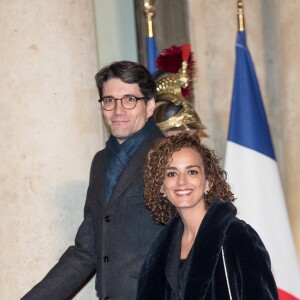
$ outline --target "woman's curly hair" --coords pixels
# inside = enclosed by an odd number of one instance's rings
[[[230,185],[226,182],[227,178],[227,174],[221,167],[219,163],[221,159],[215,154],[215,152],[203,144],[197,136],[185,133],[181,133],[176,135],[167,137],[160,138],[154,145],[148,154],[144,175],[144,182],[145,186],[144,193],[146,206],[150,209],[153,219],[159,223],[167,223],[170,219],[178,214],[176,209],[160,191],[165,177],[165,171],[170,162],[173,153],[187,147],[195,149],[200,155],[202,159],[206,178],[209,182],[209,191],[204,194],[205,207],[208,209],[214,200],[218,199],[222,202],[233,202],[235,199],[234,195],[231,191]]]

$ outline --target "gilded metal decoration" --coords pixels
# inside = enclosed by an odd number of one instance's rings
[[[179,69],[178,73],[167,73],[163,75],[156,80],[157,88],[157,99],[155,112],[156,116],[155,115],[156,120],[162,119],[158,114],[164,115],[164,107],[167,107],[171,103],[178,107],[178,111],[173,116],[163,121],[159,121],[157,125],[162,131],[179,130],[204,129],[205,127],[202,123],[199,117],[191,105],[185,99],[182,94],[181,88],[186,88],[189,83],[189,77],[187,69],[187,63],[185,60],[182,64],[182,68]]]
[[[238,8],[237,13],[238,31],[245,31],[245,24],[244,11],[243,2],[242,0],[238,0],[237,4]]]
[[[152,18],[154,17],[155,13],[154,4],[154,0],[144,0],[144,13],[146,17],[148,26],[148,37],[152,37],[154,36],[153,29],[153,25]]]

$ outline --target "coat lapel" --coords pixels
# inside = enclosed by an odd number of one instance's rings
[[[172,244],[173,238],[174,229],[177,225],[180,220],[179,218],[175,218],[165,227],[152,243],[146,259],[141,270],[139,280],[137,295],[136,299],[145,300],[161,299],[165,299],[166,291],[167,287],[166,282],[166,266],[169,255],[170,245]],[[173,277],[171,273],[170,275],[167,275],[170,281],[173,282]],[[169,269],[168,273],[169,274],[170,270]]]
[[[95,197],[92,198],[96,200],[93,206],[97,211],[97,215],[99,216],[101,215],[99,210],[101,210],[105,202],[104,197],[103,188],[105,180],[104,173],[105,175],[105,150],[101,150],[97,155],[98,155],[95,159],[95,165],[92,166],[93,173],[91,174],[94,178],[91,178],[91,183],[89,188],[93,188],[92,194],[95,194]],[[88,199],[90,198],[92,197],[88,197]]]
[[[175,230],[172,237],[171,244],[170,243],[167,259],[165,271],[165,275],[168,282],[175,294],[176,295],[178,294],[179,290],[179,286],[178,277],[180,265],[180,258],[181,244],[183,229],[183,224],[182,222],[178,222],[175,226]]]
[[[225,237],[226,230],[236,214],[236,208],[230,203],[223,203],[216,201],[211,205],[202,222],[197,235],[194,246],[194,250],[192,254],[190,268],[187,277],[187,282],[184,294],[184,299],[191,300],[204,299],[213,276]]]

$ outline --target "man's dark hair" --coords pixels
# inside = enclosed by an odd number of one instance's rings
[[[110,79],[115,78],[119,79],[126,83],[132,84],[134,83],[138,84],[141,92],[148,100],[156,97],[156,85],[154,80],[150,72],[143,65],[130,61],[118,61],[110,64],[102,68],[95,76],[96,82],[99,92],[100,98],[102,98],[102,91],[104,82]]]

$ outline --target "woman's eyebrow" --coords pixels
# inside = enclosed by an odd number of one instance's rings
[[[188,169],[193,168],[197,168],[201,169],[202,168],[198,165],[189,165],[184,168]],[[166,167],[166,170],[177,170],[177,167],[176,167],[168,166],[170,167]]]

